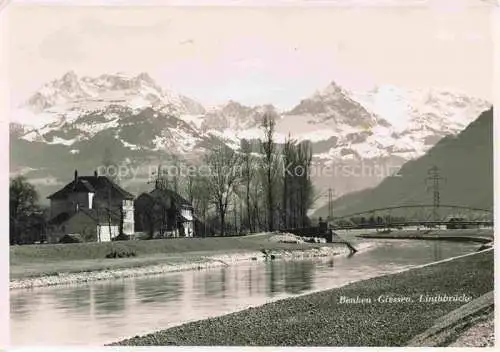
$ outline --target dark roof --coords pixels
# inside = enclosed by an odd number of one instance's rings
[[[71,215],[68,213],[64,212],[62,213],[61,213],[56,216],[48,221],[48,224],[51,225],[59,225],[65,222],[71,218]]]
[[[73,180],[73,191],[76,192],[95,192],[95,190],[93,186],[86,180],[85,180],[77,179],[79,180],[75,183]]]
[[[108,223],[110,215],[112,223],[113,224],[118,222],[119,223],[121,219],[121,214],[117,211],[110,211],[109,215],[106,209],[100,209],[99,211],[96,209],[81,209],[80,211],[87,214],[89,216],[95,221],[99,223],[99,224]]]
[[[155,188],[154,190],[148,193],[149,196],[157,200],[165,201],[168,199],[172,199],[176,205],[180,206],[191,207],[192,209],[192,204],[187,200],[177,193],[172,190],[166,189],[161,189]]]
[[[129,200],[135,199],[133,195],[125,190],[105,176],[79,176],[75,183],[75,179],[58,191],[47,197],[49,199],[62,199],[67,198],[68,195],[74,192],[93,192],[98,193],[111,192],[110,196],[114,198],[121,198]]]
[[[58,214],[57,216],[48,221],[49,225],[60,225],[66,222],[79,213],[82,213],[88,216],[94,221],[98,224],[107,224],[109,220],[108,216],[110,215],[112,224],[115,225],[119,223],[121,219],[121,214],[115,211],[111,211],[109,215],[105,208],[99,211],[96,209],[80,209],[79,211],[71,214],[66,212]]]

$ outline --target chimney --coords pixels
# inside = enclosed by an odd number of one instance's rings
[[[78,173],[76,169],[75,168],[74,175],[73,190],[77,189],[76,188],[77,183],[78,179]]]
[[[94,172],[94,177],[98,178],[96,177],[98,177],[98,173],[96,169]]]

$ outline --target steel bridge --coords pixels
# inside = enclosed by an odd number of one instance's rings
[[[411,226],[434,228],[444,226],[450,229],[457,229],[487,227],[492,227],[494,223],[492,210],[464,206],[450,205],[421,204],[419,205],[406,205],[396,206],[374,209],[327,219],[330,228],[335,229],[382,229],[399,228]]]

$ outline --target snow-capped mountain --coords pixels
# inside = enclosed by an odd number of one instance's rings
[[[196,145],[204,139],[199,132],[184,121],[174,116],[160,112],[150,107],[139,110],[135,110],[129,107],[116,105],[110,105],[105,109],[84,113],[73,119],[65,119],[63,114],[60,120],[46,125],[41,128],[31,130],[23,135],[22,139],[28,141],[59,145],[72,146],[74,150],[80,142],[89,141],[104,134],[118,141],[126,148],[133,150],[142,150],[157,151],[166,150],[172,153],[182,154],[192,152]]]
[[[273,105],[262,105],[250,107],[231,100],[225,104],[207,108],[206,114],[202,116],[199,125],[201,131],[224,139],[238,147],[240,139],[256,139],[260,138],[262,134],[261,125],[264,114],[270,114],[279,120],[279,113]]]
[[[481,113],[492,105],[486,101],[460,94],[436,90],[409,91],[392,86],[380,86],[364,92],[349,91],[332,82],[324,89],[303,100],[295,107],[284,115],[276,129],[284,135],[291,133],[302,140],[306,139],[314,142],[335,141],[328,149],[316,154],[318,158],[328,160],[365,159],[395,156],[408,160],[421,156],[440,139],[447,135],[454,135],[461,131]]]
[[[380,116],[386,117],[395,129],[399,132],[423,130],[453,134],[463,129],[481,113],[489,108],[491,104],[484,100],[468,96],[464,94],[435,89],[421,90],[407,90],[390,85],[383,85],[364,92],[351,92],[352,96],[367,109]]]
[[[189,153],[200,142],[204,139],[193,126],[179,117],[184,115],[188,117],[206,113],[204,107],[196,101],[161,87],[146,73],[133,76],[104,74],[94,78],[88,77],[79,77],[73,72],[68,72],[60,78],[44,85],[23,104],[17,112],[16,126],[24,126],[17,128],[16,134],[26,141],[62,145],[75,147],[78,142],[88,141],[103,133],[110,134],[127,148],[131,150],[143,149],[157,151],[165,148],[173,153]],[[27,111],[32,114],[32,120],[24,124],[18,123],[28,116]]]
[[[380,116],[384,116],[391,124],[393,130],[394,146],[389,152],[402,155],[409,153],[408,157],[412,158],[422,155],[441,139],[447,135],[455,135],[464,129],[484,111],[490,108],[491,104],[484,100],[468,96],[464,94],[435,89],[419,90],[407,90],[389,85],[383,85],[364,92],[354,92],[350,94],[368,110]]]
[[[49,123],[64,120],[68,122],[75,119],[86,113],[105,110],[110,106],[121,106],[135,110],[139,110],[149,107],[153,108],[159,112],[180,115],[197,115],[202,114],[206,111],[201,104],[187,97],[181,95],[171,90],[160,87],[147,73],[142,73],[136,76],[129,76],[122,73],[112,74],[104,74],[97,77],[78,77],[75,72],[71,71],[59,78],[45,84],[24,103],[15,113],[13,121],[35,127],[39,127]]]
[[[237,131],[257,127],[261,124],[263,114],[266,113],[278,114],[275,107],[271,105],[267,105],[251,107],[245,106],[237,102],[231,100],[225,104],[219,106],[213,107],[206,112],[201,128],[204,130],[216,130],[223,131],[228,129]]]
[[[381,125],[386,127],[390,125],[382,116],[375,115],[369,112],[358,102],[351,97],[348,91],[339,86],[336,82],[332,81],[327,87],[320,91],[318,91],[310,97],[302,101],[285,115],[295,116],[300,115],[312,116],[308,123],[317,124],[324,122],[336,125],[344,124],[353,128],[361,127],[366,129],[377,125]]]
[[[283,136],[290,134],[299,140],[308,140],[325,145],[324,141],[330,141],[329,145],[323,147],[321,151],[316,149],[316,157],[331,160],[336,159],[369,158],[383,156],[388,143],[386,139],[391,138],[392,127],[384,118],[369,111],[350,96],[349,92],[332,81],[326,88],[303,100],[280,119],[277,125],[277,131]]]
[[[111,104],[123,105],[132,108],[139,108],[152,107],[160,109],[170,109],[182,114],[204,114],[203,106],[189,98],[167,89],[161,87],[146,73],[142,73],[136,76],[128,76],[122,73],[112,74],[104,74],[97,77],[79,77],[71,70],[60,79],[48,83],[26,101],[26,106],[35,112],[48,111],[55,107],[63,107],[70,110],[74,108],[84,110],[95,110]]]
[[[104,74],[97,77],[79,77],[74,71],[44,85],[13,113],[11,123],[11,169],[29,170],[65,180],[71,168],[81,165],[92,169],[101,162],[104,148],[111,149],[119,163],[125,160],[144,165],[155,163],[166,155],[177,155],[183,158],[196,158],[216,141],[222,140],[237,149],[241,139],[255,139],[263,135],[260,126],[263,113],[269,113],[276,117],[277,142],[283,142],[288,135],[297,140],[311,140],[315,163],[322,165],[330,164],[369,162],[379,165],[389,162],[394,166],[422,155],[441,138],[448,134],[455,135],[483,111],[488,109],[490,104],[482,100],[442,91],[407,91],[395,87],[383,86],[364,92],[348,91],[334,82],[301,101],[288,112],[281,113],[272,105],[246,106],[234,101],[212,107],[205,107],[193,99],[161,87],[146,72],[135,76],[120,74]],[[349,185],[343,188],[335,178],[316,179],[320,189],[334,185],[339,194],[375,185],[387,174],[366,179],[356,178],[344,179]]]

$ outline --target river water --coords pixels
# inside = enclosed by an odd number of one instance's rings
[[[364,250],[353,256],[337,256],[333,258],[295,261],[246,262],[239,265],[206,270],[171,273],[152,277],[132,278],[84,284],[12,290],[10,294],[11,346],[58,345],[95,346],[193,321],[224,314],[263,304],[277,299],[340,286],[352,282],[471,252],[477,249],[477,244],[455,242],[406,240],[361,240],[356,244]]]

